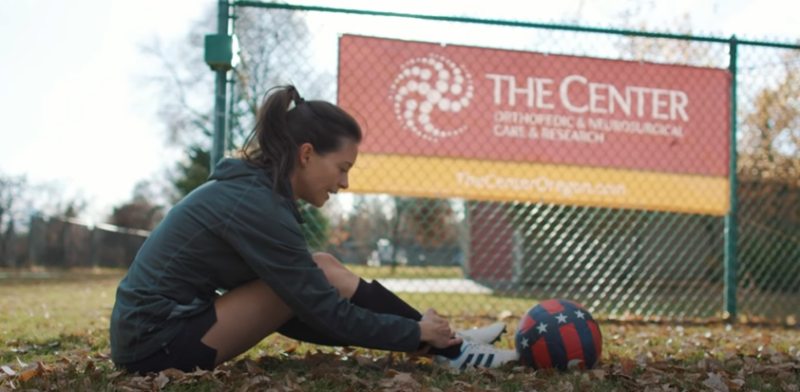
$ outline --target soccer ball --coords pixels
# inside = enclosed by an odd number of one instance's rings
[[[573,301],[562,299],[548,299],[531,308],[521,319],[515,333],[515,345],[521,364],[537,369],[554,368],[559,370],[586,369],[594,368],[599,362],[602,352],[602,338],[599,326],[586,309]]]

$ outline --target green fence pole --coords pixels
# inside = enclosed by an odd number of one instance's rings
[[[216,77],[214,119],[214,124],[211,154],[211,171],[222,158],[226,149],[226,129],[227,73],[228,69],[215,69]],[[218,30],[217,34],[220,36],[228,36],[229,11],[229,4],[227,0],[221,0],[218,4]]]
[[[236,95],[236,70],[231,68],[231,76],[227,81],[230,89],[228,97],[229,97],[227,117],[227,128],[225,132],[225,138],[226,144],[225,149],[235,145],[233,138],[233,131],[236,119],[235,113]],[[229,16],[230,22],[230,31],[232,35],[235,35],[236,9],[235,3],[232,3],[230,9],[231,11]]]
[[[730,38],[730,54],[729,70],[731,75],[730,88],[730,160],[729,176],[730,188],[730,203],[729,210],[725,218],[725,251],[724,258],[725,280],[725,309],[726,317],[735,322],[737,314],[736,292],[737,288],[737,233],[738,195],[737,190],[738,186],[737,177],[737,142],[736,137],[737,123],[737,40],[735,35]]]

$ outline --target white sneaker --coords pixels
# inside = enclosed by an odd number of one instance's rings
[[[490,344],[479,343],[470,340],[464,339],[462,344],[461,353],[457,358],[451,359],[443,357],[437,357],[436,362],[442,364],[447,360],[451,368],[462,370],[474,367],[497,368],[508,362],[519,360],[516,350],[500,349]]]
[[[464,330],[457,330],[456,332],[458,336],[462,337],[466,340],[469,340],[477,343],[488,344],[492,344],[500,340],[502,334],[507,332],[505,323],[501,322],[498,322],[486,327],[476,328]]]

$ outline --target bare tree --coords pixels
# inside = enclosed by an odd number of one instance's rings
[[[776,88],[763,87],[757,94],[740,102],[740,117],[745,118],[739,128],[742,138],[738,146],[741,153],[739,170],[760,171],[768,166],[772,171],[779,166],[789,170],[797,170],[797,159],[800,152],[800,102],[797,97],[800,92],[800,51],[788,51],[782,56],[777,56],[783,77],[776,80]],[[726,68],[730,60],[726,44],[700,42],[688,40],[639,37],[626,37],[616,44],[621,57],[627,59],[672,64]],[[642,14],[653,8],[655,3],[643,3],[633,2],[620,15],[624,28],[645,31],[651,30],[641,19]],[[691,36],[694,30],[690,15],[686,14],[671,24],[678,30],[669,33]],[[770,64],[762,62],[758,65],[762,83],[772,76],[763,73]]]
[[[346,224],[349,232],[349,237],[367,247],[375,246],[378,240],[382,238],[394,238],[392,215],[388,203],[380,198],[373,196],[356,196],[354,203],[354,210],[349,217]]]
[[[16,236],[16,220],[19,219],[18,207],[22,205],[28,185],[26,176],[15,176],[0,174],[0,266],[8,267],[13,266],[13,256],[14,240]]]
[[[89,205],[89,201],[81,194],[70,194],[65,190],[63,185],[56,182],[48,182],[29,186],[28,195],[25,199],[27,208],[40,214],[58,218],[78,218],[86,211]]]
[[[746,175],[785,180],[795,178],[800,174],[800,98],[800,51],[791,51],[784,55],[780,65],[783,77],[778,80],[775,87],[764,88],[754,98],[752,111],[745,114],[741,129],[743,137],[739,144],[742,154],[740,160],[740,170],[744,170]]]
[[[258,109],[269,89],[274,86],[291,82],[296,84],[301,93],[310,98],[329,97],[335,89],[335,80],[333,76],[314,67],[312,63],[310,42],[312,35],[301,13],[284,10],[237,8],[234,17],[234,29],[239,41],[241,62],[232,73],[230,103],[231,118],[228,142],[231,149],[238,148],[253,128]],[[204,36],[216,30],[217,16],[217,4],[212,4],[203,17],[192,27],[186,39],[168,46],[157,40],[141,48],[144,53],[157,59],[161,66],[157,74],[148,76],[147,80],[159,87],[161,100],[158,116],[166,127],[169,143],[181,147],[198,146],[208,149],[213,131],[213,118],[214,74],[204,62]]]
[[[27,177],[23,175],[19,176],[0,174],[0,229],[8,224],[14,217],[15,207],[22,203],[22,200],[26,192],[28,185]]]
[[[374,195],[356,196],[355,207],[344,225],[350,238],[367,248],[372,249],[380,239],[388,239],[392,246],[391,263],[393,268],[397,266],[398,252],[403,248],[417,246],[431,250],[441,246],[458,246],[458,233],[456,217],[450,201],[446,199],[430,199],[399,197],[381,197]]]
[[[164,217],[164,206],[157,203],[156,201],[158,197],[152,183],[148,181],[141,181],[134,187],[131,200],[121,205],[114,208],[112,213],[108,219],[108,223],[118,226],[128,228],[146,230],[153,230]]]
[[[729,61],[725,44],[715,44],[685,39],[672,39],[641,37],[629,36],[620,40],[615,45],[621,58],[626,60],[654,62],[668,64],[681,64],[706,67],[725,67]],[[620,14],[621,28],[630,30],[651,31],[648,25],[641,20],[642,13],[646,12],[645,5],[637,3],[626,9]],[[670,23],[673,29],[670,33],[688,37],[694,34],[693,24],[690,14],[685,14]]]

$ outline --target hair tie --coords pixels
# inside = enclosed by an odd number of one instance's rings
[[[293,109],[298,105],[304,103],[304,99],[303,98],[298,96],[298,97],[291,100],[289,105],[287,109],[287,112]]]

